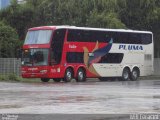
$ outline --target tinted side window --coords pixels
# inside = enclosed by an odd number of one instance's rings
[[[92,39],[90,39],[94,42],[98,41],[99,42],[109,42],[111,40],[112,36],[111,32],[105,31],[94,31],[90,32],[92,33]]]
[[[66,61],[69,63],[84,63],[84,58],[83,60],[84,53],[82,52],[68,52],[66,57]]]
[[[101,42],[109,42],[112,38],[114,43],[131,44],[148,44],[152,43],[152,35],[150,34],[135,33],[125,32],[108,31],[89,30],[83,30],[69,29],[68,36],[68,41],[77,42],[98,42],[96,41]]]
[[[89,42],[90,40],[90,36],[89,32],[85,30],[81,30],[69,29],[68,32],[68,36],[67,40],[69,41],[76,42]]]
[[[114,35],[114,43],[121,43],[128,44],[129,42],[129,34],[124,32],[115,32]]]
[[[141,43],[144,44],[148,44],[152,43],[152,35],[150,34],[141,34]]]
[[[142,44],[141,41],[141,34],[139,33],[129,33],[129,39],[128,39],[130,44]]]
[[[68,32],[68,41],[77,42],[98,42],[96,41],[101,42],[109,42],[111,39],[111,32],[105,31],[88,30],[81,30],[69,29]]]
[[[101,58],[100,62],[98,63],[121,63],[124,55],[123,53],[109,53],[107,54]]]
[[[68,30],[68,35],[67,40],[70,41],[74,41],[72,42],[76,41],[75,38],[76,37],[78,37],[77,34],[76,30]]]
[[[114,43],[118,43],[129,44],[148,44],[152,43],[152,35],[150,34],[134,33],[131,33],[127,32],[129,33],[125,32],[114,32],[116,33],[113,32],[114,35],[113,36]]]

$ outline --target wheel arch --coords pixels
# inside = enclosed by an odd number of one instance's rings
[[[128,69],[131,73],[131,68],[128,66],[124,66],[122,70],[122,73],[124,69]]]

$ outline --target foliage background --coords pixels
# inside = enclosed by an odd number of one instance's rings
[[[12,0],[11,5],[7,8],[0,11],[0,57],[14,57],[16,53],[12,51],[22,44],[26,33],[28,28],[37,26],[50,25],[70,25],[88,27],[113,28],[130,29],[139,30],[143,30],[152,31],[154,34],[155,53],[155,57],[160,57],[160,26],[160,0],[29,0],[24,4],[17,4],[16,0]],[[7,37],[3,38],[2,31],[7,31],[6,35]],[[6,46],[2,50],[2,44]],[[11,43],[13,45],[7,45]],[[5,28],[5,26],[9,28]],[[17,35],[18,32],[18,37]]]

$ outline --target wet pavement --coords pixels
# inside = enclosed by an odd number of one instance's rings
[[[150,80],[128,81],[114,81],[100,82],[96,80],[89,80],[88,82],[82,83],[70,82],[72,83],[56,83],[52,82],[48,83],[14,83],[0,82],[0,113],[27,114],[86,114],[122,114],[145,113],[160,113],[160,80]]]

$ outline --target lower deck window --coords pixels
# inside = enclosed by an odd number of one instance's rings
[[[68,63],[84,63],[84,62],[83,58],[84,54],[83,52],[68,52],[67,55],[66,59]]]
[[[122,53],[109,53],[107,54],[101,58],[102,59],[98,62],[101,63],[117,63],[117,64],[122,62],[122,61],[124,54]]]

